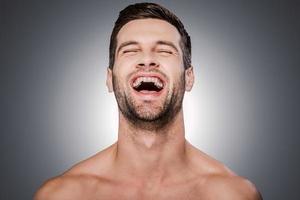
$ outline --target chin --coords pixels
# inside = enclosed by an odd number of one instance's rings
[[[162,110],[162,108],[151,108],[147,107],[149,108],[143,108],[138,110],[136,113],[139,119],[143,120],[144,119],[146,121],[153,121],[159,118],[161,114]]]

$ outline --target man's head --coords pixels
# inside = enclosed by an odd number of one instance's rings
[[[178,31],[181,37],[180,42],[180,47],[183,53],[184,65],[185,69],[191,67],[191,44],[190,37],[184,27],[184,26],[178,17],[171,12],[165,8],[157,4],[153,3],[136,3],[138,4],[129,5],[119,13],[119,16],[115,23],[111,36],[110,40],[109,55],[109,67],[112,69],[114,65],[116,49],[118,41],[117,40],[117,36],[122,27],[129,22],[133,20],[142,19],[148,19],[150,18],[155,19],[159,19],[167,22],[173,25]]]
[[[182,102],[185,90],[189,91],[192,87],[193,83],[193,69],[190,63],[190,40],[183,26],[177,17],[169,11],[156,4],[151,4],[143,3],[131,5],[121,11],[115,26],[111,37],[110,52],[110,66],[108,70],[108,75],[107,84],[110,91],[114,91],[119,108],[124,117],[131,122],[142,127],[161,127],[169,122],[182,109]],[[186,52],[188,56],[185,57]]]

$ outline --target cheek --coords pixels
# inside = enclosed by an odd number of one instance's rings
[[[184,69],[184,65],[183,64],[182,59],[178,58],[180,57],[173,56],[169,56],[171,57],[162,57],[159,59],[159,63],[170,73],[176,73],[176,71],[182,71]]]
[[[120,79],[125,80],[126,82],[126,80],[131,73],[133,73],[134,69],[134,64],[132,61],[131,63],[127,62],[122,62],[122,64],[120,59],[119,63],[116,63],[115,67],[116,73],[119,78]]]
[[[183,88],[184,88],[184,71],[182,71],[180,72],[174,73],[171,79],[170,80],[171,84],[170,85],[171,89],[180,90]]]
[[[125,56],[117,58],[115,62],[115,66],[123,70],[126,69],[128,70],[132,68],[137,63],[139,59],[138,55],[134,55],[130,56]]]
[[[118,70],[114,72],[114,84],[116,84],[115,86],[119,88],[121,90],[127,92],[129,89],[128,79],[127,73],[124,72],[124,70]]]
[[[179,79],[182,75],[183,73],[184,75],[184,69],[183,65],[181,65],[177,62],[171,62],[173,63],[168,63],[168,65],[163,65],[164,67],[164,72],[169,76],[170,80],[175,80]]]

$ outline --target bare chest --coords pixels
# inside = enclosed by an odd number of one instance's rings
[[[197,190],[197,187],[189,184],[190,185],[182,185],[170,187],[167,187],[139,188],[125,186],[119,187],[121,186],[102,186],[97,189],[83,195],[88,199],[95,200],[121,200],[119,199],[126,200],[171,200],[169,199],[176,200],[202,200],[201,195],[199,190]]]

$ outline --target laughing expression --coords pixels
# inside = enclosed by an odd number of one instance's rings
[[[124,25],[119,32],[117,36],[117,46],[115,54],[115,62],[112,71],[108,70],[108,78],[107,83],[109,88],[113,88],[120,111],[128,119],[136,123],[140,122],[159,123],[167,122],[175,116],[181,108],[185,89],[185,73],[183,61],[182,51],[180,47],[180,34],[174,26],[165,21],[157,19],[141,19],[131,21]]]

